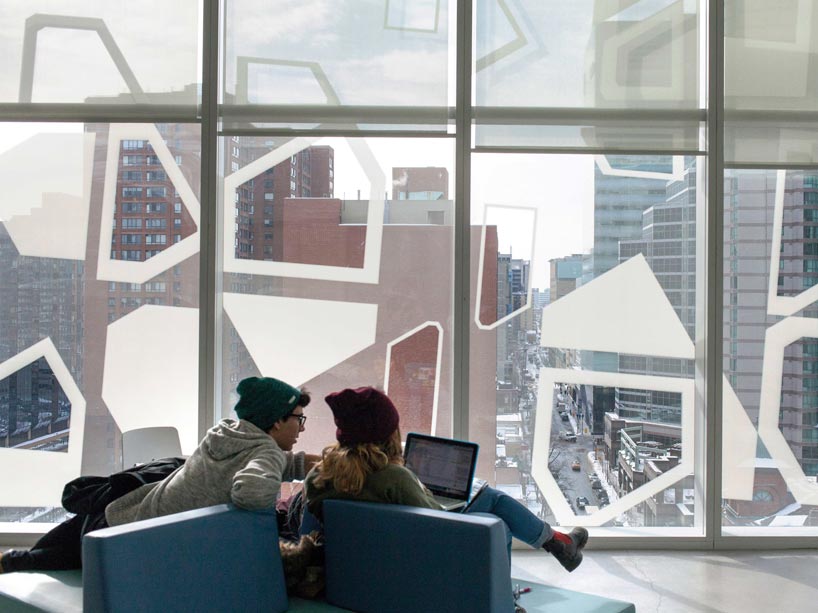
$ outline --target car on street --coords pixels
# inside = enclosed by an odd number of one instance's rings
[[[589,501],[587,497],[581,496],[576,498],[576,505],[579,510],[584,510],[589,503]]]
[[[565,431],[561,431],[559,435],[559,438],[564,441],[569,442],[576,442],[577,438],[576,434]]]
[[[591,486],[593,490],[604,490],[604,488],[600,480],[596,480],[591,482]]]
[[[574,461],[571,465],[571,469],[574,471],[580,471],[581,467],[580,461],[578,460],[574,460]]]
[[[560,417],[563,422],[567,422],[569,421],[569,417],[566,413],[562,413],[561,412]]]

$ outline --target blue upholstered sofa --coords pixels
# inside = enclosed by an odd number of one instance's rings
[[[222,505],[98,531],[86,536],[83,543],[84,571],[0,574],[0,611],[116,612],[263,611],[270,613],[289,611],[431,612],[514,613],[504,527],[500,520],[391,505],[334,501],[325,503],[325,520],[327,588],[325,601],[308,601],[286,597],[281,561],[278,553],[276,519],[273,513],[253,513]],[[540,585],[534,588],[551,597],[547,606],[533,608],[524,600],[528,613],[626,613],[634,610],[630,604]]]

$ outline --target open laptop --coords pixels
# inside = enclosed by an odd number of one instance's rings
[[[472,486],[479,446],[475,443],[455,440],[414,433],[408,433],[404,451],[405,464],[430,491],[437,502],[446,510],[454,510],[465,506],[472,496]]]

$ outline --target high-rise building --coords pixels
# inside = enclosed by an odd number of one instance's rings
[[[550,273],[549,282],[549,295],[552,302],[558,300],[576,289],[582,274],[582,256],[576,254],[549,260]],[[577,355],[571,348],[560,348],[550,347],[549,352],[549,362],[552,367],[559,368],[569,368],[575,365]]]
[[[769,270],[772,241],[769,234],[759,233],[759,228],[773,228],[774,204],[778,178],[776,171],[732,170],[726,175],[724,194],[724,299],[723,366],[725,375],[751,420],[757,422],[759,407],[759,392],[766,330],[780,319],[767,313],[767,280],[771,274],[779,296],[795,296],[818,283],[818,175],[805,171],[787,171],[784,185],[783,214],[779,271]],[[805,473],[811,476],[818,476],[818,340],[805,337],[785,347],[779,418],[779,427]],[[804,317],[815,317],[818,313],[812,305],[801,312]],[[751,257],[759,261],[751,265]]]
[[[594,241],[591,254],[583,257],[582,284],[587,283],[620,264],[619,245],[621,241],[642,239],[643,227],[643,212],[652,206],[664,202],[666,198],[667,180],[645,177],[642,172],[666,173],[672,169],[672,156],[628,155],[605,155],[605,170],[597,163],[594,169]],[[591,427],[594,434],[601,436],[605,412],[616,412],[614,388],[594,386],[590,395],[586,392],[589,409],[586,414],[591,420]],[[589,370],[616,372],[619,367],[617,354],[597,351],[581,351],[582,367]],[[631,176],[623,176],[623,172],[631,172]]]
[[[513,379],[513,366],[510,349],[513,344],[513,326],[509,321],[499,326],[497,337],[497,382],[510,384]],[[510,279],[511,275],[510,269],[512,256],[509,254],[497,253],[497,320],[501,319],[512,312],[512,295]]]
[[[446,219],[451,219],[453,204],[449,199],[428,201],[388,201],[383,227],[380,278],[377,287],[351,283],[330,283],[322,287],[321,298],[325,300],[354,301],[377,304],[379,312],[391,314],[380,319],[373,345],[305,383],[316,398],[362,377],[371,378],[373,369],[381,368],[386,344],[401,336],[419,322],[448,322],[452,308],[450,289],[454,271],[441,263],[452,262],[453,227],[427,223],[427,213],[438,212]],[[360,266],[366,237],[365,217],[369,201],[342,201],[338,199],[288,198],[282,203],[281,256],[287,262],[308,261],[313,264],[337,266]],[[470,436],[486,450],[494,450],[496,413],[494,380],[496,335],[494,331],[478,331],[472,319],[470,395],[474,420]],[[434,377],[436,348],[428,345],[435,338],[431,335],[391,363],[390,374],[403,378],[403,385],[390,384],[390,397],[395,391],[396,403],[409,424],[417,417],[418,405],[429,405]],[[449,338],[444,336],[443,367],[440,374],[437,412],[438,426],[451,417],[450,393],[451,379],[447,364]],[[309,296],[316,286],[312,281],[295,278],[283,278],[270,294],[297,297]],[[240,369],[232,359],[241,344],[239,339],[228,335],[225,357],[225,370],[244,377],[254,372],[254,367]],[[302,436],[302,442],[307,448],[325,443],[318,429],[308,429]],[[494,469],[495,453],[487,452],[479,458],[479,470],[489,475]],[[491,291],[497,286],[497,279],[491,273],[482,280]],[[471,240],[479,244],[481,227],[473,227]],[[315,249],[309,243],[314,236],[321,236],[321,249]],[[475,254],[472,261],[472,275],[476,276],[478,262]],[[491,296],[487,307],[497,309]],[[413,257],[408,259],[403,254],[412,252]],[[309,226],[313,234],[303,234]],[[245,289],[254,294],[256,287]],[[297,227],[304,231],[288,231]]]
[[[0,348],[2,355],[16,355],[45,338],[50,338],[71,375],[81,385],[83,378],[83,358],[81,348],[85,322],[81,290],[84,282],[84,266],[82,261],[24,256],[19,253],[4,226],[0,224],[0,305]],[[68,446],[71,405],[47,361],[41,357],[0,381],[0,446],[65,452]]]
[[[684,174],[679,180],[667,182],[663,200],[647,208],[642,214],[642,239],[621,241],[619,259],[623,262],[638,254],[643,255],[692,340],[695,336],[696,258],[696,157],[685,158]],[[675,424],[681,424],[681,396],[676,393],[618,388],[616,392],[616,412],[623,418]],[[694,361],[647,356],[625,356],[619,355],[619,372],[693,378],[694,374]]]
[[[334,150],[328,146],[307,147],[239,186],[236,196],[236,258],[274,261],[276,247],[273,234],[276,206],[288,198],[332,198],[334,190]],[[270,150],[278,142],[261,139],[232,136],[229,147],[231,171],[235,171]]]

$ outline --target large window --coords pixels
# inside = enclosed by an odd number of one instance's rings
[[[301,445],[314,451],[332,441],[334,425],[320,398],[344,386],[380,385],[396,400],[404,429],[472,439],[481,444],[478,473],[555,525],[589,525],[598,537],[684,538],[701,546],[728,546],[749,535],[818,539],[818,289],[818,170],[814,44],[818,15],[811,2],[578,0],[423,0],[323,2],[203,0],[51,4],[38,0],[0,8],[4,37],[0,62],[0,454],[0,523],[12,532],[59,520],[62,483],[81,473],[107,474],[122,467],[122,432],[149,426],[175,426],[188,452],[214,420],[230,416],[240,378],[269,374],[309,388],[316,400]]]
[[[231,416],[237,382],[248,375],[274,375],[308,388],[317,401],[311,411],[310,426],[300,438],[304,446],[319,449],[333,440],[335,425],[320,399],[343,386],[377,385],[387,391],[399,408],[402,430],[452,435],[452,298],[454,251],[453,139],[444,138],[348,138],[294,139],[244,135],[221,138],[220,145],[240,167],[235,173],[226,168],[222,198],[222,390],[218,415]],[[274,205],[257,205],[268,181],[274,181]],[[422,194],[410,201],[399,198],[401,193]]]
[[[705,467],[695,460],[704,441],[696,432],[704,418],[703,405],[695,400],[695,386],[703,384],[694,367],[698,287],[703,276],[697,256],[697,220],[703,216],[702,158],[692,156],[568,155],[520,153],[477,153],[472,157],[472,224],[479,227],[477,286],[470,372],[485,388],[478,396],[486,406],[470,403],[473,432],[494,465],[496,484],[552,523],[568,525],[689,528],[692,535],[703,531],[704,501],[699,493]],[[497,413],[496,430],[481,429],[475,410]]]

